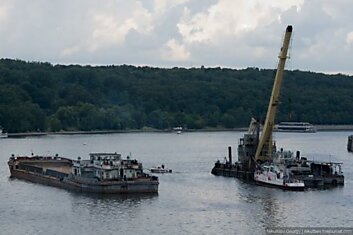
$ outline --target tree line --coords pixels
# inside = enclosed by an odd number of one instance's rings
[[[0,59],[0,124],[5,131],[11,132],[50,131],[73,131],[142,129],[143,128],[169,129],[180,126],[191,129],[214,128],[231,128],[247,126],[252,116],[264,120],[276,70],[252,68],[243,69],[213,68],[173,68],[169,69],[149,67],[139,67],[127,65],[107,66],[53,65],[49,63],[27,62],[19,60]],[[296,70],[285,72],[281,95],[281,102],[277,115],[277,121],[306,121],[316,124],[353,124],[353,77],[340,74],[332,75]]]

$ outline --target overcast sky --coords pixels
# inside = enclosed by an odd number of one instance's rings
[[[149,65],[160,67],[182,67],[217,66],[235,68],[257,67],[262,68],[275,68],[277,64],[277,57],[286,25],[292,24],[294,33],[291,49],[291,58],[286,68],[333,73],[346,73],[353,74],[353,0],[139,0],[0,0],[0,57],[18,59],[29,61],[39,61],[63,64],[81,64],[104,65],[117,64]]]

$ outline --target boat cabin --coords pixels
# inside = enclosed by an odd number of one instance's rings
[[[128,180],[138,178],[143,175],[142,164],[135,160],[131,160],[129,156],[127,159],[122,159],[121,154],[113,153],[90,153],[90,160],[81,160],[79,157],[78,160],[73,162],[72,174],[75,176],[80,177],[95,179],[100,181],[109,180]]]
[[[330,176],[334,175],[335,176],[339,176],[343,175],[342,168],[342,163],[323,162],[322,162],[314,162],[310,165],[313,175],[322,176]]]

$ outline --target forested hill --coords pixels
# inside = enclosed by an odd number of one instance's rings
[[[161,129],[168,129],[179,126],[195,129],[210,127],[223,127],[230,128],[247,126],[251,117],[265,118],[268,102],[272,87],[275,71],[250,68],[241,70],[214,68],[193,68],[189,69],[179,68],[168,69],[128,66],[107,66],[101,67],[52,65],[48,63],[30,63],[17,60],[1,59],[0,64],[0,125],[9,132],[77,130],[106,130],[139,129],[146,127]],[[328,75],[317,73],[286,70],[281,95],[281,102],[277,117],[277,121],[307,121],[316,124],[353,124],[353,76]]]

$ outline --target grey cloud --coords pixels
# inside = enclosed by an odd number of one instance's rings
[[[221,32],[216,41],[198,42],[186,42],[180,33],[177,24],[181,22],[185,7],[189,10],[191,17],[201,12],[207,13],[208,9],[221,0],[209,0],[201,1],[191,0],[174,6],[158,13],[154,12],[154,0],[139,1],[146,12],[151,15],[151,23],[153,27],[150,31],[146,32],[132,28],[128,30],[122,43],[112,43],[104,47],[99,47],[95,50],[90,50],[88,45],[94,31],[94,15],[104,13],[112,15],[123,20],[131,15],[137,3],[133,1],[99,1],[95,0],[59,1],[34,0],[30,2],[23,0],[11,0],[0,4],[10,4],[7,18],[0,21],[0,57],[18,58],[25,60],[46,61],[54,63],[95,64],[144,64],[156,66],[207,66],[275,68],[282,35],[287,24],[294,24],[294,38],[292,48],[292,68],[316,71],[334,72],[343,72],[352,71],[351,64],[353,57],[353,46],[346,46],[346,37],[348,33],[353,31],[352,18],[353,3],[347,0],[337,1],[330,1],[306,0],[298,12],[295,6],[283,12],[275,11],[280,15],[281,21],[277,20],[277,14],[268,17],[276,17],[271,21],[260,24],[254,29],[235,36],[230,36]],[[184,61],[170,61],[163,57],[163,50],[167,50],[166,43],[171,39],[183,45],[190,54],[190,58]],[[103,43],[97,39],[96,43]]]
[[[350,13],[353,7],[353,3],[350,1],[339,1],[334,3],[331,1],[315,1],[306,1],[299,13],[296,13],[292,11],[285,12],[283,15],[283,21],[293,23],[295,31],[293,45],[293,54],[296,56],[292,59],[297,63],[297,68],[307,70],[328,72],[333,71],[351,72],[353,71],[348,64],[353,60],[353,53],[352,49],[346,51],[345,46],[346,34],[351,31],[353,31],[351,24],[347,19],[352,17]],[[324,9],[325,6],[330,9],[334,9],[329,5],[338,3],[335,6],[335,15],[333,16],[326,13]],[[337,12],[337,8],[342,11]]]

